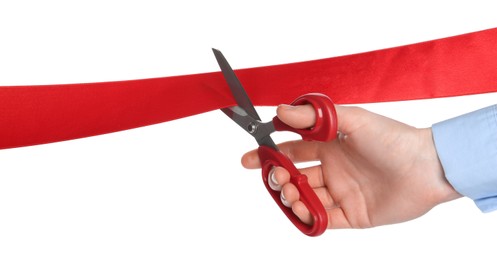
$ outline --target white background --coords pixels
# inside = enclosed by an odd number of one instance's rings
[[[307,237],[295,229],[275,205],[263,187],[259,171],[242,169],[238,160],[245,151],[256,148],[255,142],[220,112],[214,111],[184,119],[117,133],[51,144],[0,151],[0,259],[288,259],[311,258],[334,259],[419,259],[440,257],[444,259],[491,259],[495,253],[495,240],[491,239],[497,230],[497,213],[482,214],[469,199],[462,199],[439,206],[421,218],[405,223],[364,230],[331,230],[316,238]],[[216,71],[218,67],[210,48],[215,46],[224,52],[234,69],[317,59],[396,46],[497,27],[497,17],[492,1],[246,1],[177,1],[173,4],[162,1],[2,1],[0,5],[0,85],[45,84],[123,80]],[[488,94],[455,98],[362,105],[371,110],[418,127],[427,127],[435,122],[495,103],[497,95]],[[275,114],[273,106],[259,109],[263,119],[268,120]],[[278,133],[274,139],[280,141],[296,137]]]

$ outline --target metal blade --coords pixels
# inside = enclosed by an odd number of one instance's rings
[[[212,49],[220,67],[224,76],[239,107],[245,110],[251,117],[260,121],[261,120],[253,105],[246,92],[233,70],[230,66],[223,54],[218,50],[213,48]]]
[[[267,146],[273,148],[274,150],[278,150],[278,148],[270,136],[275,130],[274,126],[272,122],[263,123],[247,114],[245,110],[238,106],[232,106],[234,107],[221,108],[222,111],[248,133],[254,137],[259,145]]]

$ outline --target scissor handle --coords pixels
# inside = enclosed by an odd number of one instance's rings
[[[319,236],[326,230],[328,223],[327,213],[324,207],[314,191],[309,184],[306,175],[301,174],[288,157],[282,153],[266,146],[260,146],[258,149],[258,154],[262,163],[262,175],[265,186],[277,204],[289,219],[300,231],[309,236]],[[290,174],[290,182],[295,185],[299,192],[300,196],[299,200],[303,202],[306,207],[310,212],[313,218],[313,225],[308,225],[300,220],[293,212],[291,208],[285,206],[280,199],[280,191],[273,190],[269,185],[269,173],[274,166],[280,166],[286,169]]]
[[[337,117],[334,105],[329,97],[320,93],[311,93],[300,96],[290,104],[296,106],[298,105],[311,104],[315,110],[316,116],[316,122],[313,127],[306,129],[296,129],[285,124],[277,117],[273,117],[273,124],[278,131],[290,131],[301,135],[302,139],[308,141],[312,140],[321,141],[329,141],[335,139],[337,134]]]

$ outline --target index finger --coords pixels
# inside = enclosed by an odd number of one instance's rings
[[[291,161],[295,163],[304,162],[315,161],[319,160],[321,142],[306,141],[300,140],[295,141],[290,141],[277,145],[281,152],[285,154]],[[257,150],[253,150],[243,155],[241,161],[243,166],[248,169],[256,169],[261,167],[261,166]]]

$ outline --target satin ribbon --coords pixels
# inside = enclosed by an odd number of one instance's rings
[[[337,104],[365,103],[433,98],[493,92],[497,91],[497,28],[435,40],[358,54],[303,62],[237,70],[237,74],[255,105],[274,105],[291,102],[297,96],[311,92],[319,92],[328,95]],[[158,78],[111,82],[30,86],[0,86],[0,149],[28,146],[104,134],[159,123],[234,105],[234,100],[220,72]]]

